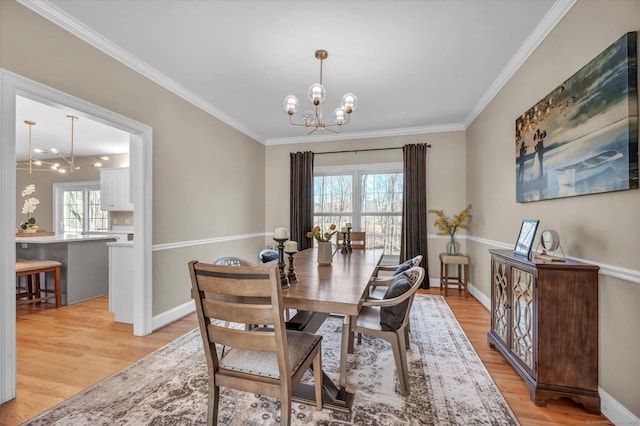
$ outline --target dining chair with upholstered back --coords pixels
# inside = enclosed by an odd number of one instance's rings
[[[203,340],[209,376],[209,389],[207,419],[207,425],[216,425],[221,386],[261,395],[276,397],[281,401],[281,424],[290,425],[292,391],[309,367],[313,364],[316,405],[317,410],[322,410],[321,336],[299,331],[286,330],[284,320],[278,264],[255,266],[221,266],[190,261],[189,266],[192,284],[192,296],[195,300],[199,326]],[[221,325],[225,322],[248,323],[269,326],[257,329],[229,328]],[[221,346],[231,348],[222,355]]]
[[[223,257],[218,259],[213,262],[214,265],[235,266],[253,266],[253,263],[250,262],[244,259],[237,257]]]
[[[406,354],[408,346],[408,331],[409,317],[414,297],[424,278],[425,273],[424,268],[416,266],[411,268],[397,276],[389,287],[383,299],[366,299],[358,315],[353,317],[345,316],[342,332],[340,371],[341,386],[346,386],[346,373],[347,355],[349,347],[349,339],[353,339],[353,334],[356,332],[380,338],[390,343],[394,356],[400,387],[400,393],[406,397],[410,392],[410,387]]]
[[[352,249],[357,250],[362,250],[366,249],[366,232],[355,231],[350,233],[351,245]],[[336,246],[340,249],[344,243],[345,235],[347,234],[338,231],[337,236],[337,241]]]
[[[369,298],[382,299],[388,287],[397,275],[413,267],[419,266],[423,259],[423,255],[418,255],[398,265],[380,266],[377,267],[373,277],[369,280]]]

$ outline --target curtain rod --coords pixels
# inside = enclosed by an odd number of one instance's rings
[[[317,152],[313,154],[316,155],[327,154],[346,153],[350,153],[352,152],[357,154],[359,152],[373,151],[388,150],[403,149],[403,147],[389,147],[387,148],[375,148],[365,149],[347,150],[335,151],[321,152]],[[427,148],[431,148],[431,144],[426,144]]]

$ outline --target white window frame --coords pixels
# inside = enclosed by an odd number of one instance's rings
[[[53,184],[53,211],[54,215],[53,220],[54,228],[58,234],[64,232],[63,218],[64,216],[63,208],[64,210],[64,204],[63,195],[64,191],[100,190],[100,181],[82,181],[80,182],[59,182]],[[88,212],[88,199],[84,199],[85,207],[85,212]],[[85,220],[83,226],[85,227],[82,232],[89,232],[86,228],[88,221]],[[108,220],[110,220],[110,214],[108,214]]]

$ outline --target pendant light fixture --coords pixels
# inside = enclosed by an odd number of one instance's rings
[[[311,85],[307,92],[307,98],[313,105],[315,109],[306,109],[302,112],[301,121],[296,122],[293,117],[300,108],[300,103],[297,97],[293,95],[287,96],[283,102],[283,108],[290,118],[290,124],[296,126],[305,126],[308,130],[307,134],[310,134],[319,129],[324,130],[328,130],[334,133],[339,133],[329,127],[340,126],[350,123],[350,115],[356,108],[358,104],[357,97],[352,93],[347,93],[342,97],[341,106],[335,109],[333,113],[333,123],[328,124],[323,121],[323,113],[322,109],[326,96],[326,91],[322,83],[323,79],[322,68],[323,62],[328,56],[327,50],[317,50],[314,55],[320,62],[320,81]]]
[[[74,149],[74,126],[79,117],[72,115],[66,115],[70,120],[71,133],[70,146],[70,153],[66,154],[61,152],[56,148],[46,149],[32,149],[32,126],[36,125],[35,121],[27,120],[23,122],[29,126],[29,135],[28,139],[29,149],[28,159],[23,162],[19,162],[15,165],[17,170],[28,170],[30,174],[34,171],[51,171],[61,173],[73,172],[80,169],[80,164],[76,161]],[[102,162],[110,159],[106,156],[97,156],[93,158],[99,161],[93,161],[87,166],[92,167],[102,167]],[[37,159],[33,157],[33,153],[44,155],[52,154],[54,158],[41,159]]]

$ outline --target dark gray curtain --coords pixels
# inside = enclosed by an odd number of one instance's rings
[[[306,238],[306,233],[312,229],[313,225],[313,195],[314,191],[313,168],[314,152],[304,152],[290,153],[290,240],[298,242],[298,249],[302,250],[313,246],[313,240]]]
[[[423,282],[422,288],[429,288],[427,252],[427,217],[426,194],[426,157],[428,144],[410,144],[403,147],[403,170],[404,176],[403,199],[403,210],[401,239],[400,262],[403,262],[420,254],[424,257],[421,266],[425,268],[426,278]]]

